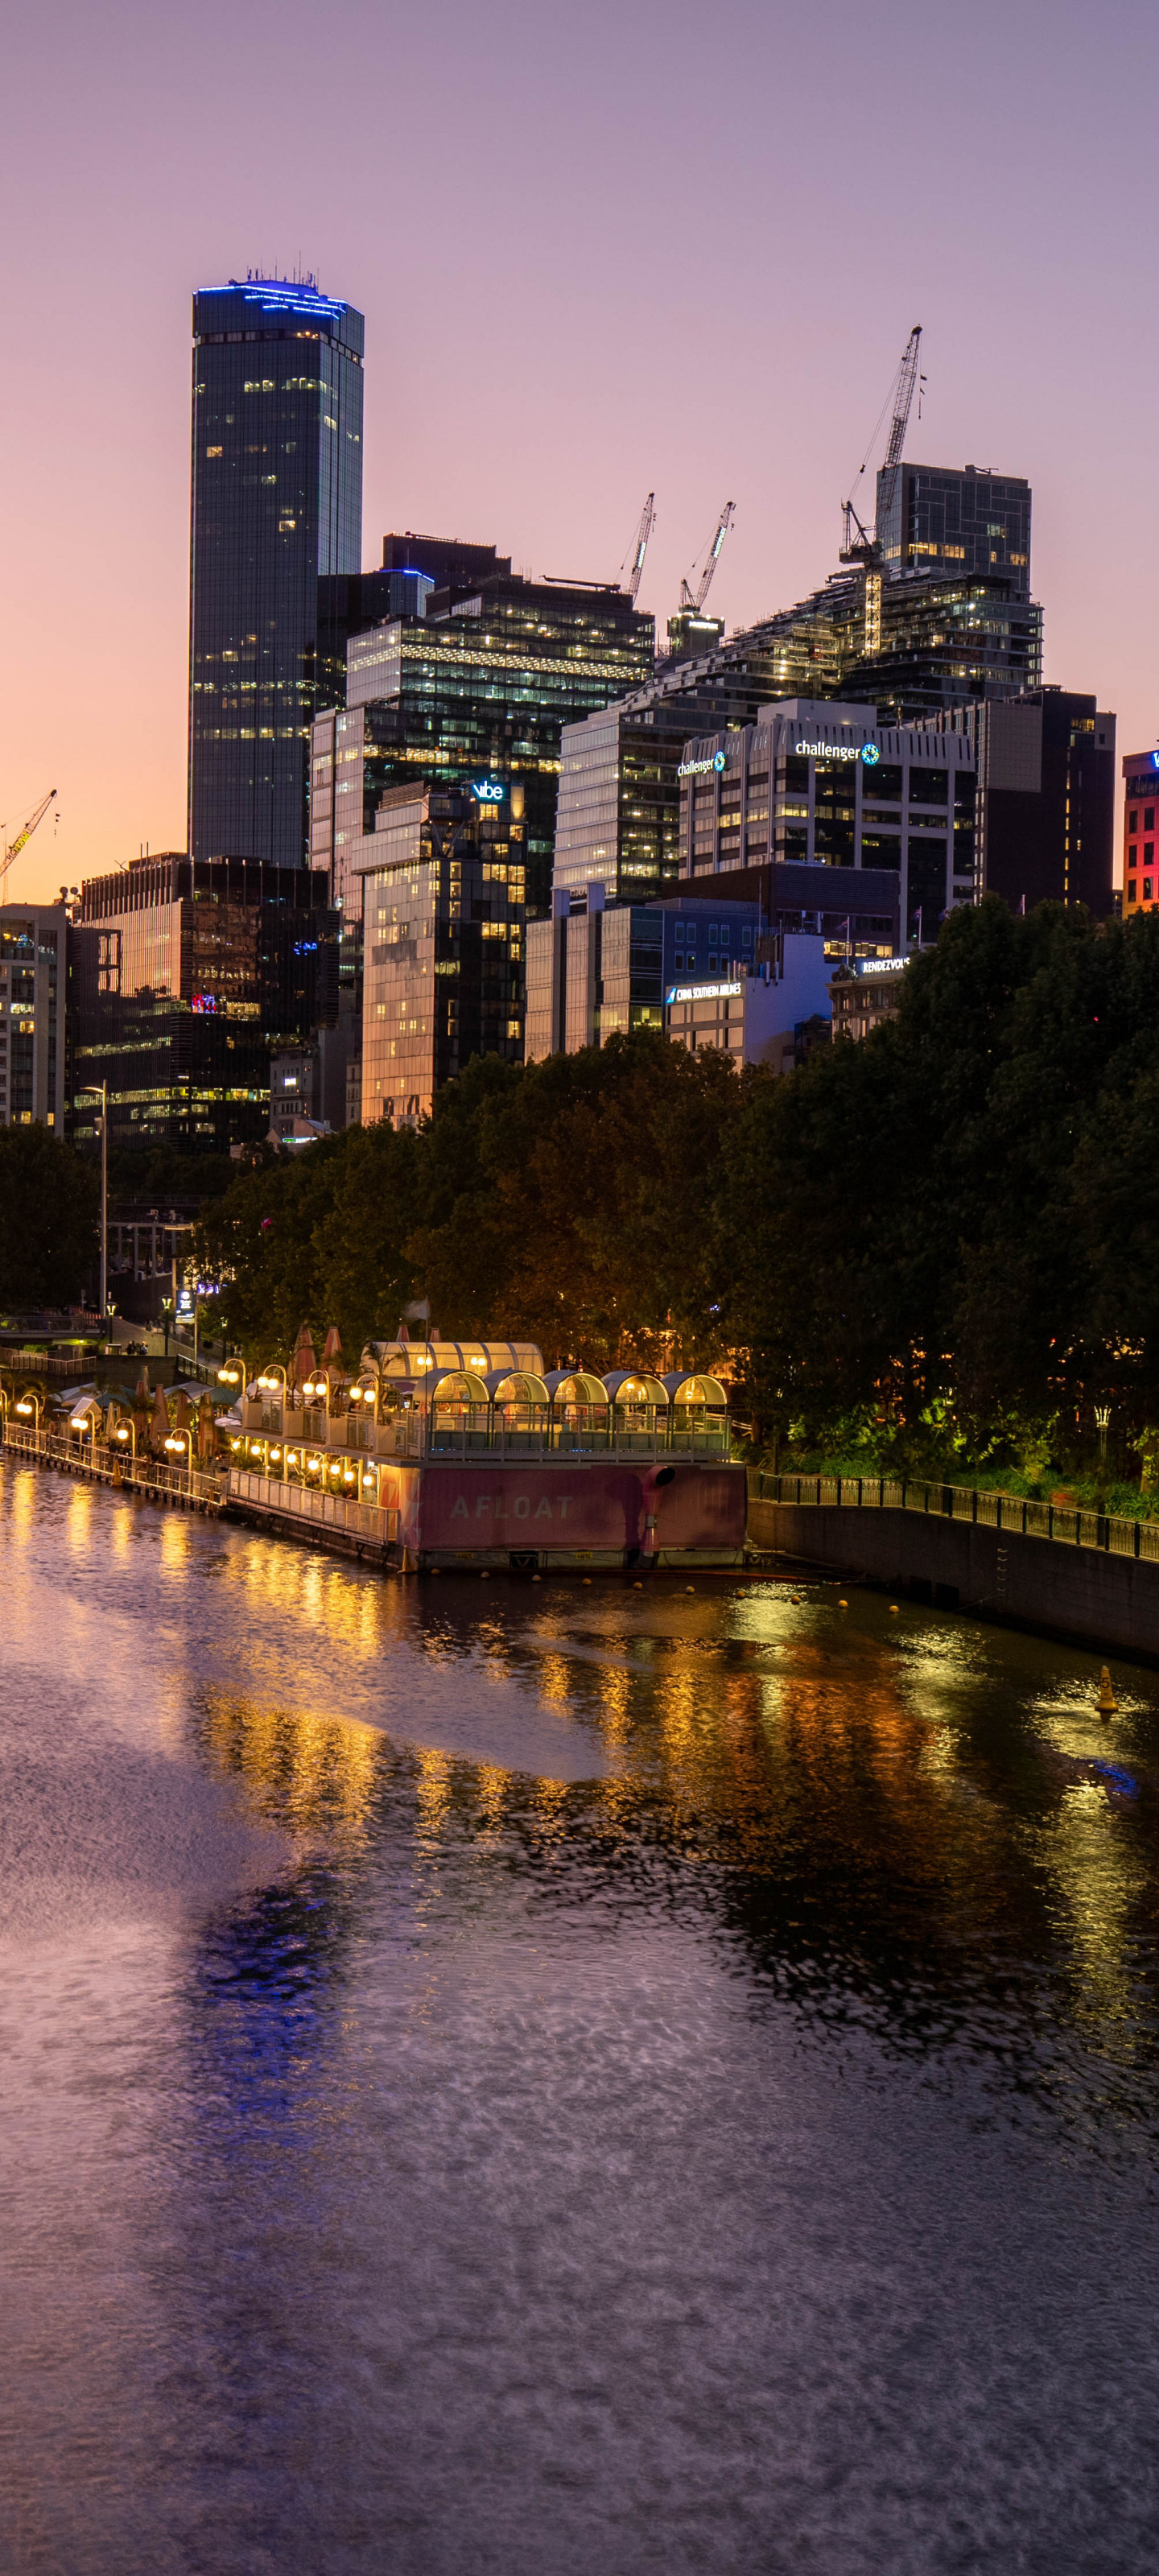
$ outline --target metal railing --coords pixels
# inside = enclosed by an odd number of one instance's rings
[[[66,1353],[19,1349],[0,1352],[0,1366],[6,1367],[15,1374],[38,1375],[60,1379],[71,1383],[79,1380],[93,1363],[93,1353],[83,1351]]]
[[[4,1448],[44,1463],[63,1466],[99,1481],[155,1495],[171,1495],[180,1500],[219,1507],[223,1499],[223,1486],[217,1472],[168,1464],[143,1453],[136,1454],[59,1429],[35,1429],[9,1423],[4,1430]]]
[[[398,1540],[399,1511],[269,1477],[233,1466],[228,1473],[229,1499],[259,1506],[322,1528],[335,1528],[382,1545]]]
[[[958,1487],[935,1481],[900,1478],[859,1478],[771,1473],[763,1470],[749,1470],[750,1499],[814,1507],[905,1510],[1159,1563],[1159,1521],[1148,1521],[1076,1507],[1050,1504],[995,1491]]]

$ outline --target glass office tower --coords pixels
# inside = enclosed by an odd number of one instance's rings
[[[193,302],[192,496],[188,851],[196,858],[227,855],[297,866],[306,859],[309,728],[319,701],[319,580],[360,570],[364,322],[354,307],[321,295],[312,285],[253,277],[196,293]]]

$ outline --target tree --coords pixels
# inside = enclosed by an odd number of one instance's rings
[[[55,1139],[42,1124],[0,1128],[0,1304],[17,1309],[60,1308],[79,1301],[98,1252],[97,1216],[99,1185],[96,1175],[70,1147]]]

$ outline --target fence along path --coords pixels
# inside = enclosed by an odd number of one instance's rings
[[[795,1475],[749,1470],[749,1499],[803,1506],[912,1511],[1118,1555],[1159,1562],[1159,1521],[1147,1521],[926,1480]]]

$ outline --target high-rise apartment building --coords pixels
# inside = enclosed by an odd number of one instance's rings
[[[319,581],[360,572],[361,536],[364,323],[361,313],[305,284],[255,277],[196,292],[193,301],[193,361],[189,778],[189,849],[195,859],[229,855],[280,865],[301,865],[306,855],[309,731],[319,700]]]
[[[990,469],[929,467],[905,461],[889,475],[877,474],[877,538],[884,564],[897,569],[1010,579],[1013,596],[1030,598],[1031,488],[1024,478],[996,474]]]
[[[41,1123],[62,1135],[64,1126],[67,962],[66,954],[67,914],[63,907],[16,903],[0,906],[0,1126]]]
[[[281,1040],[302,1039],[336,1012],[337,929],[325,873],[240,860],[192,861],[184,853],[138,859],[122,871],[84,883],[69,935],[71,1035],[69,1133],[78,1145],[92,1142],[97,1112],[87,1085],[109,1083],[109,1138],[120,1146],[168,1142],[216,1152],[265,1137],[270,1125],[270,1056]]]

